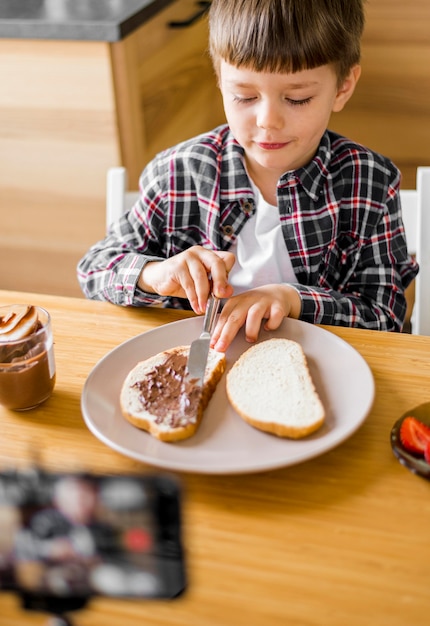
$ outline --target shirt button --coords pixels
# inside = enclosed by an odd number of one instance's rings
[[[252,203],[247,201],[248,202],[244,202],[242,208],[243,212],[247,215],[249,215],[252,213],[253,209],[253,205]]]
[[[230,237],[233,233],[233,227],[230,225],[223,225],[225,226],[221,226],[220,229],[223,235]]]

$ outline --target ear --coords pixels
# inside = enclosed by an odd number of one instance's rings
[[[361,66],[356,65],[351,68],[350,73],[339,88],[336,95],[332,110],[334,112],[340,112],[344,107],[353,94],[357,83],[360,77],[361,73]]]

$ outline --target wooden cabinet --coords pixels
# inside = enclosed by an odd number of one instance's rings
[[[126,39],[112,45],[111,50],[122,161],[127,166],[131,188],[137,188],[137,180],[143,166],[160,151],[178,142],[210,129],[225,121],[221,99],[207,50],[208,37],[206,20],[198,20],[192,24],[181,28],[168,26],[172,22],[180,22],[196,14],[199,4],[192,0],[183,0],[173,4]]]
[[[207,22],[202,18],[186,29],[170,29],[169,21],[186,19],[196,11],[196,1],[177,0],[123,40],[115,43],[99,42],[27,40],[0,40],[0,75],[3,79],[0,96],[0,288],[52,293],[62,295],[82,295],[76,279],[76,264],[88,247],[104,235],[105,221],[105,179],[108,166],[123,164],[129,169],[131,186],[135,187],[142,168],[157,151],[193,135],[211,128],[225,120],[206,49],[207,43]]]

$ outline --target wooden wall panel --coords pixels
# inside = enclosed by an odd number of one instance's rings
[[[366,7],[367,20],[362,47],[362,74],[355,93],[343,112],[332,115],[331,124],[332,128],[384,154],[393,160],[403,172],[403,188],[415,188],[416,168],[420,165],[430,165],[430,3],[426,0],[411,0],[406,3],[399,0],[368,0]]]
[[[106,169],[119,161],[119,155],[108,44],[94,42],[80,42],[0,40],[0,75],[3,79],[0,100],[0,288],[39,290],[67,295],[82,295],[76,279],[76,262],[89,246],[104,234]]]
[[[391,158],[402,171],[402,188],[416,188],[416,168],[421,165],[430,165],[430,3],[426,0],[368,0],[366,4],[366,24],[362,48],[362,75],[354,95],[343,112],[332,115],[331,128],[350,137]],[[407,291],[408,308],[405,329],[409,331],[414,299],[414,282]]]

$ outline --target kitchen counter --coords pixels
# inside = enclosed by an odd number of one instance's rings
[[[122,39],[174,1],[172,0],[2,0],[0,7],[0,38],[19,39],[69,40],[90,41],[105,41],[114,42]]]

